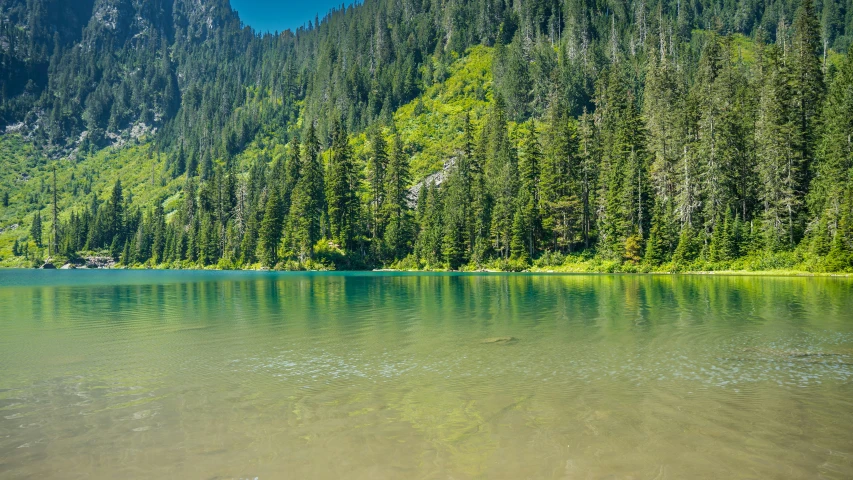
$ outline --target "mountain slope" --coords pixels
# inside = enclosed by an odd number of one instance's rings
[[[681,4],[540,0],[511,5],[501,0],[431,2],[376,0],[333,11],[316,24],[279,35],[256,36],[222,0],[98,0],[77,5],[49,49],[40,26],[25,49],[21,36],[1,44],[7,61],[43,66],[6,74],[14,93],[1,104],[7,132],[0,141],[0,195],[9,194],[9,206],[0,206],[0,265],[24,265],[49,253],[63,258],[94,251],[129,264],[367,268],[394,265],[418,268],[521,268],[593,260],[623,269],[729,268],[736,265],[833,270],[850,269],[853,231],[848,232],[848,182],[837,182],[849,172],[846,149],[835,147],[851,127],[844,123],[849,77],[847,6],[837,2],[781,1],[720,7],[704,1]],[[62,21],[37,9],[48,0],[27,4],[7,0],[0,5],[0,17],[25,29]],[[56,168],[60,238],[52,240],[53,172]],[[37,239],[30,232],[37,217],[43,227]]]

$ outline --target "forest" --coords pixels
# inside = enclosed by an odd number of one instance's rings
[[[0,0],[0,198],[0,266],[84,265],[97,256],[128,267],[314,270],[332,269],[629,271],[791,270],[815,272],[853,271],[853,60],[846,54],[853,34],[853,4],[831,0],[660,1],[550,0],[373,0],[336,9],[294,31],[260,35],[243,25],[225,0],[95,0],[64,7],[60,0]]]

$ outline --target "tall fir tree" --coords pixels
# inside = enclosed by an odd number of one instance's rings
[[[289,219],[288,234],[291,247],[301,261],[314,256],[314,244],[320,239],[322,233],[321,224],[325,211],[324,177],[320,161],[320,146],[315,127],[311,123],[302,148],[301,167],[298,180],[293,193],[291,210]]]
[[[326,200],[328,207],[329,224],[331,237],[343,248],[349,251],[353,249],[357,233],[357,222],[359,206],[357,195],[358,181],[354,155],[350,146],[346,129],[340,121],[335,121],[332,132],[332,144],[330,149],[326,183]]]
[[[385,244],[384,250],[391,261],[401,260],[410,251],[413,233],[412,218],[408,189],[411,179],[408,159],[405,155],[402,140],[399,134],[395,132],[392,148],[385,177],[385,187],[382,217],[386,225],[383,239]]]

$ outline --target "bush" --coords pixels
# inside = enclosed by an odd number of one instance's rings
[[[418,261],[414,254],[409,254],[404,258],[393,263],[390,268],[398,270],[419,270],[420,266]]]

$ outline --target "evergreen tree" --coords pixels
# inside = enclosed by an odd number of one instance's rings
[[[837,272],[848,271],[853,265],[853,188],[851,188],[851,182],[848,178],[842,210],[837,229],[833,237],[830,249],[824,260],[825,268],[829,271]]]
[[[643,114],[647,132],[647,147],[651,157],[650,178],[655,196],[655,212],[652,219],[654,244],[648,245],[647,258],[653,265],[663,263],[670,252],[671,239],[667,238],[667,233],[680,224],[674,214],[679,192],[684,184],[682,180],[684,154],[689,120],[686,116],[686,94],[673,62],[668,61],[666,53],[667,43],[665,34],[661,32],[658,39],[661,47],[651,49],[646,72],[646,81],[643,98]]]
[[[664,200],[660,197],[656,197],[652,215],[652,219],[644,257],[645,263],[651,266],[658,266],[666,263],[673,248],[669,233],[666,229],[668,223],[666,220],[667,216],[664,210]]]
[[[584,194],[584,170],[578,150],[578,136],[576,124],[568,119],[562,106],[555,99],[550,107],[544,137],[545,150],[542,159],[541,176],[538,199],[541,215],[541,223],[535,226],[541,229],[542,248],[572,251],[573,245],[584,239],[583,225],[584,214],[579,196]]]
[[[289,214],[291,209],[293,193],[299,180],[301,172],[300,145],[295,137],[288,143],[288,153],[286,162],[283,182],[282,199],[284,211]]]
[[[853,57],[846,55],[839,71],[832,82],[824,107],[823,119],[813,171],[813,178],[807,200],[812,220],[817,219],[825,219],[827,225],[833,232],[837,230],[841,215],[845,189],[847,184],[838,179],[845,179],[853,164],[853,106]]]
[[[382,215],[385,201],[385,179],[389,163],[387,149],[387,145],[380,127],[374,127],[370,132],[370,149],[367,166],[368,176],[368,183],[370,190],[369,210],[370,214],[370,229],[371,241],[375,251],[381,250],[381,240],[384,235],[385,225],[385,220]]]
[[[510,256],[510,244],[512,236],[512,226],[515,209],[516,197],[518,189],[518,169],[516,153],[510,141],[505,110],[505,106],[501,97],[497,96],[492,107],[484,135],[486,142],[486,159],[485,172],[488,191],[492,199],[493,205],[491,209],[491,225],[490,229],[493,249],[501,257],[506,258]]]
[[[43,240],[42,221],[40,212],[36,211],[35,215],[34,215],[30,230],[30,235],[35,243],[37,247],[41,248],[43,245]]]
[[[819,131],[821,107],[825,94],[825,84],[820,56],[822,51],[820,26],[815,5],[813,0],[802,0],[793,23],[792,58],[785,60],[790,66],[790,96],[793,131],[793,148],[796,155],[797,166],[794,187],[796,192],[801,195],[807,193],[810,181],[817,136]]]
[[[391,260],[400,260],[409,252],[412,240],[413,229],[408,187],[410,180],[409,162],[404,153],[402,141],[399,134],[395,134],[388,166],[385,177],[385,188],[382,217],[386,224],[384,235],[385,250]]]
[[[422,188],[418,201],[417,212],[417,220],[419,231],[415,247],[415,254],[422,264],[429,268],[441,268],[442,260],[442,201],[441,192],[435,183],[431,182]]]
[[[762,230],[766,249],[774,250],[792,248],[796,239],[797,216],[800,206],[800,198],[797,194],[797,180],[800,166],[797,160],[794,141],[794,124],[790,121],[788,105],[790,96],[787,68],[774,45],[765,51],[765,61],[756,128],[756,151],[759,167],[760,189],[759,193],[763,208],[762,217]]]
[[[272,267],[278,263],[279,256],[278,251],[283,232],[284,219],[285,215],[284,208],[284,204],[278,185],[272,185],[266,200],[263,219],[260,226],[259,235],[262,262],[267,266]]]
[[[313,258],[313,246],[321,237],[321,222],[325,212],[323,169],[320,164],[320,148],[313,123],[309,128],[302,149],[301,167],[298,181],[294,190],[288,228],[291,247],[302,262],[307,258]]]
[[[444,185],[445,194],[443,218],[444,230],[442,239],[444,260],[451,269],[457,269],[469,261],[474,233],[472,226],[472,183],[476,172],[475,160],[473,156],[473,131],[468,113],[463,118],[463,144],[462,151],[458,152],[455,162]]]
[[[542,159],[541,147],[538,140],[535,124],[531,123],[523,140],[522,153],[519,163],[520,183],[515,212],[513,219],[511,254],[514,258],[525,261],[534,258],[541,235],[540,200],[541,196],[540,183]]]
[[[336,121],[333,127],[332,142],[327,169],[326,194],[330,232],[331,236],[340,246],[348,251],[353,249],[357,230],[356,220],[358,216],[359,205],[357,196],[358,180],[353,155],[346,130],[341,122]]]
[[[116,180],[110,197],[108,213],[108,238],[115,241],[116,245],[124,245],[125,241],[124,218],[124,199],[122,187],[120,180]]]
[[[612,66],[608,76],[603,78],[598,87],[597,101],[600,118],[602,143],[607,146],[601,153],[601,176],[599,190],[599,246],[606,257],[616,259],[623,257],[627,238],[637,235],[641,239],[645,237],[650,216],[649,199],[648,163],[645,147],[644,130],[632,97],[625,89],[617,66]]]

